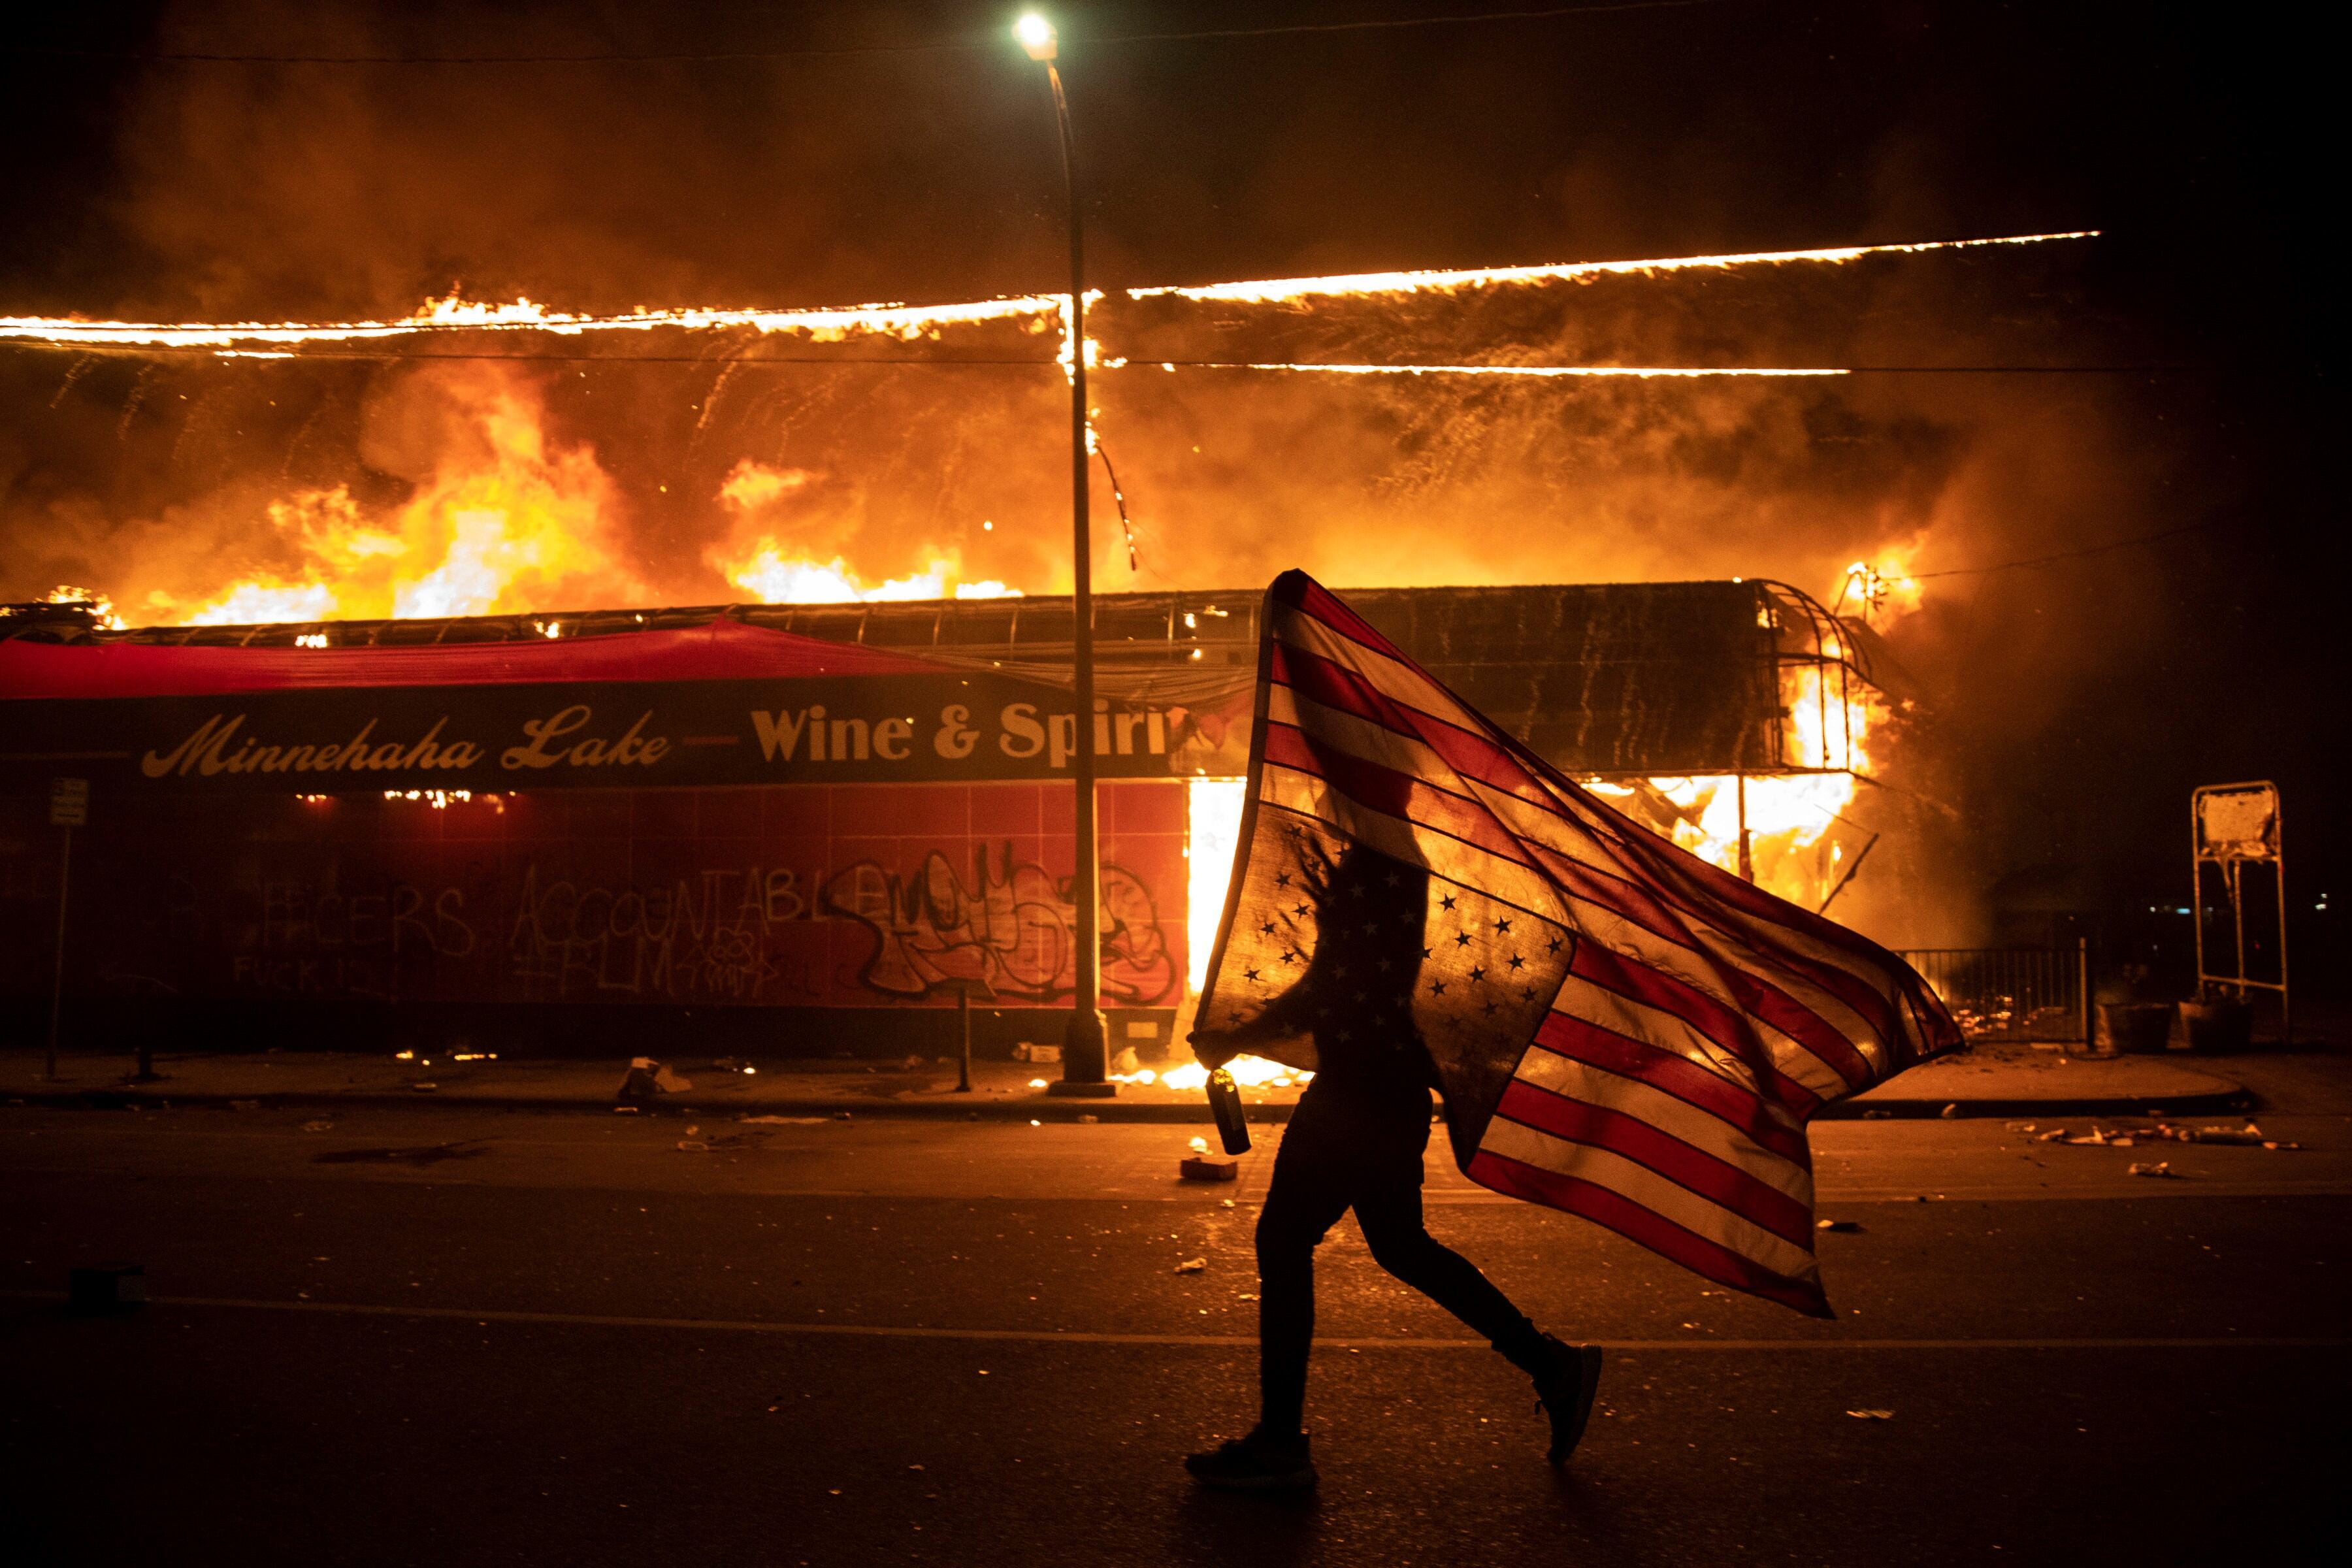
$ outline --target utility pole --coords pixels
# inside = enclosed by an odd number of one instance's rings
[[[1031,11],[1014,24],[1014,36],[1030,58],[1045,66],[1055,106],[1066,180],[1070,277],[1066,311],[1068,371],[1072,390],[1074,684],[1076,712],[1073,752],[1075,870],[1071,895],[1075,909],[1075,979],[1072,1014],[1062,1047],[1062,1077],[1049,1087],[1049,1093],[1092,1098],[1115,1095],[1117,1086],[1108,1080],[1106,1029],[1099,1007],[1099,882],[1096,784],[1094,660],[1091,591],[1090,447],[1087,382],[1082,216],[1074,135],[1057,60],[1057,34],[1045,18]]]

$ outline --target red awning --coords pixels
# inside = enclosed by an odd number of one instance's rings
[[[705,627],[497,643],[331,648],[187,647],[115,642],[59,645],[20,640],[0,641],[0,700],[173,697],[307,689],[762,679],[937,672],[940,666],[906,653],[838,643],[751,626],[721,616]]]

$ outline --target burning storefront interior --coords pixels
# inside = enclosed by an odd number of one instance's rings
[[[29,1020],[45,999],[58,868],[40,808],[54,776],[89,777],[91,821],[77,848],[66,979],[77,1038],[95,1046],[152,1034],[192,1045],[476,1046],[515,1052],[629,1055],[645,1038],[689,1037],[714,1051],[890,1057],[940,1048],[958,992],[977,990],[982,1053],[1058,1037],[1073,973],[1069,765],[1081,734],[1067,692],[1073,623],[1066,597],[696,607],[513,616],[109,629],[68,606],[23,606],[0,642],[0,698],[5,707],[7,1005]],[[1850,899],[1864,860],[1901,816],[1865,784],[1888,718],[1864,629],[1780,584],[1742,582],[1360,591],[1362,612],[1539,753],[1682,846],[1815,909]],[[1102,977],[1116,1047],[1157,1062],[1180,1034],[1218,915],[1240,803],[1258,633],[1253,592],[1103,595],[1097,603],[1099,697],[1089,736],[1103,780]]]

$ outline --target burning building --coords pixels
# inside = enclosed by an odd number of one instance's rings
[[[377,1047],[466,1037],[494,1048],[609,1054],[686,1034],[714,1050],[894,1055],[940,1048],[957,992],[980,992],[982,1051],[1058,1037],[1073,980],[1069,759],[1090,743],[1102,778],[1102,975],[1115,1043],[1153,1057],[1174,1037],[1213,934],[1240,807],[1258,643],[1254,591],[1104,595],[1096,602],[1098,710],[1083,724],[1067,691],[1075,621],[1067,598],[1017,596],[110,630],[81,610],[26,606],[0,630],[1,916],[8,1006],[29,1017],[47,994],[61,858],[42,810],[56,777],[90,781],[89,823],[74,847],[66,987],[87,1043],[141,1034],[216,1047],[274,1041]],[[1664,835],[1812,908],[1839,900],[1876,839],[1861,791],[1885,718],[1866,629],[1780,584],[1738,582],[1356,591],[1350,602],[1433,673],[1546,757]]]
[[[1922,298],[2019,297],[2093,237],[2070,232],[1758,254],[1116,289],[1089,310],[1084,343],[1044,295],[920,306],[583,312],[442,298],[400,319],[307,323],[0,319],[5,370],[55,438],[1,519],[16,596],[61,580],[98,583],[129,612],[32,606],[0,628],[5,994],[27,1003],[46,990],[59,854],[40,806],[53,777],[90,779],[67,970],[87,1026],[375,1040],[460,1033],[545,1049],[614,1050],[682,1012],[715,1047],[900,1053],[940,1044],[950,992],[983,988],[984,1044],[1057,1037],[1072,975],[1067,761],[1085,743],[1102,761],[1107,1000],[1139,1043],[1169,1039],[1209,944],[1238,810],[1257,626],[1255,581],[1302,564],[1538,752],[1680,846],[1892,942],[1950,940],[1885,897],[1920,880],[1917,844],[1938,832],[1916,754],[1895,760],[1905,687],[1874,633],[1917,596],[1899,564],[2003,516],[2011,476],[2084,469],[2037,460],[2040,440],[2084,450],[2078,412],[1863,370],[1919,324]],[[1097,602],[1101,710],[1074,712],[1066,500],[1067,370],[1092,365],[1091,451],[1130,483],[1097,490]],[[1860,553],[1834,605],[1739,571],[1819,585]],[[704,606],[558,614],[577,604]]]

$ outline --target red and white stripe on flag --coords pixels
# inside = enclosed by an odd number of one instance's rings
[[[1683,851],[1592,797],[1447,690],[1334,595],[1298,571],[1276,578],[1265,601],[1249,788],[1242,844],[1201,1009],[1202,1026],[1226,1030],[1280,1016],[1304,1026],[1297,1041],[1255,1048],[1311,1068],[1314,1023],[1276,1005],[1304,976],[1330,910],[1306,894],[1378,859],[1402,869],[1421,959],[1396,989],[1438,1074],[1457,1163],[1483,1186],[1592,1218],[1714,1280],[1818,1315],[1829,1314],[1813,1253],[1812,1179],[1803,1123],[1817,1110],[1961,1043],[1956,1025],[1919,976],[1892,952]],[[1366,1027],[1341,997],[1340,1019],[1322,1027]]]

